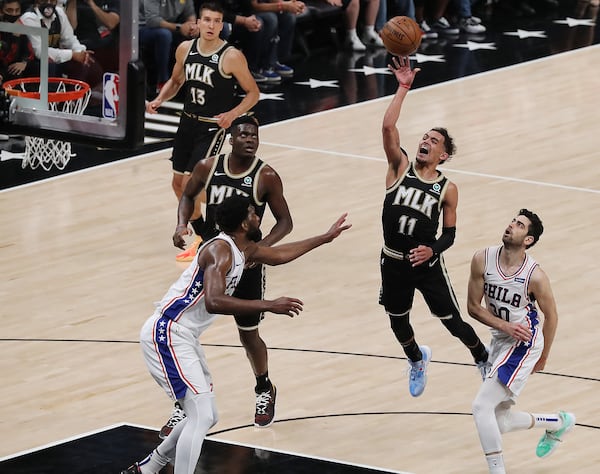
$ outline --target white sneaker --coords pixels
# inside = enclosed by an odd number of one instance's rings
[[[367,46],[381,47],[385,47],[383,42],[380,37],[376,34],[367,33],[362,35],[361,40],[362,43]]]
[[[422,38],[423,39],[434,39],[438,38],[438,34],[437,32],[432,30],[425,20],[423,20],[419,25],[423,33]]]
[[[452,35],[458,35],[460,31],[458,27],[451,26],[447,19],[445,17],[441,17],[430,25],[433,30],[438,32],[439,34]]]
[[[345,42],[345,47],[354,51],[366,51],[366,45],[361,42],[357,37],[351,38],[353,37],[348,37]]]
[[[480,34],[486,32],[486,27],[480,23],[478,23],[471,17],[469,18],[460,18],[458,25],[459,29],[464,32],[470,34]]]

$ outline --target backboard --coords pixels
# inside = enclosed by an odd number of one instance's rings
[[[93,88],[89,104],[81,115],[62,112],[48,105],[49,76],[48,57],[48,30],[42,27],[26,26],[18,22],[14,23],[0,22],[0,31],[7,31],[15,34],[36,35],[41,41],[39,84],[39,98],[20,97],[9,95],[0,86],[0,133],[44,137],[111,148],[135,148],[142,145],[144,140],[145,70],[139,58],[138,33],[138,0],[120,1],[120,20],[118,40],[118,70],[102,71],[99,76],[103,79]]]

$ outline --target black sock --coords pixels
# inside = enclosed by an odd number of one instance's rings
[[[402,344],[403,349],[410,361],[415,362],[422,360],[422,353],[419,347],[414,338],[406,344]]]
[[[481,362],[486,362],[488,358],[488,353],[486,348],[484,344],[483,344],[480,340],[477,345],[474,347],[469,349],[473,356],[476,363]]]
[[[264,392],[271,389],[272,385],[272,384],[268,376],[268,370],[267,372],[263,374],[256,377],[256,381],[255,392],[257,393]]]

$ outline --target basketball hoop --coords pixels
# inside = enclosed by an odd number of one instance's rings
[[[25,150],[22,157],[22,167],[29,165],[32,170],[40,166],[48,172],[54,166],[61,170],[65,168],[73,154],[71,150],[71,143],[60,140],[29,136],[25,136]],[[50,111],[58,111],[69,114],[82,115],[88,104],[90,96],[90,86],[83,81],[66,78],[48,77],[48,106]],[[8,96],[35,99],[40,99],[40,94],[39,90],[40,82],[39,76],[29,78],[20,78],[4,82],[3,86]]]

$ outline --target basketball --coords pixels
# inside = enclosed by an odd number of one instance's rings
[[[420,45],[423,32],[417,23],[409,17],[403,16],[397,16],[390,19],[384,26],[380,32],[380,36],[388,52],[393,55],[398,56],[407,56],[415,52]]]

